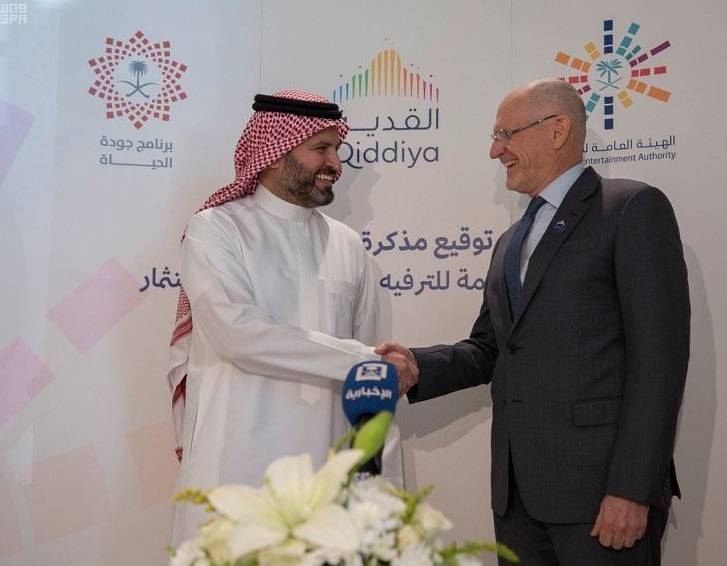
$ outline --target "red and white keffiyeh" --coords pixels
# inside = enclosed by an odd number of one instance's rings
[[[197,212],[254,194],[257,185],[259,174],[267,167],[281,158],[301,143],[322,130],[332,126],[337,127],[341,141],[346,137],[349,128],[343,120],[317,117],[284,111],[256,111],[249,120],[236,147],[234,156],[235,180],[212,194],[201,206]],[[192,327],[192,314],[189,300],[182,286],[179,295],[175,324],[171,342],[171,368],[167,375],[168,382],[172,395],[172,409],[177,441],[176,453],[180,462],[182,457],[182,427],[185,399],[187,367]],[[330,104],[328,100],[321,96],[297,90],[283,90],[273,93],[273,97],[309,102]]]

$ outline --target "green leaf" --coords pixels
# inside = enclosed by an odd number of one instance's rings
[[[456,555],[460,554],[475,555],[484,552],[493,553],[504,559],[514,563],[519,563],[520,561],[517,555],[508,547],[501,543],[493,543],[470,541],[460,544],[452,544],[442,549],[441,554],[444,560],[444,565],[457,565]]]
[[[388,430],[393,419],[393,413],[389,411],[381,411],[369,420],[363,424],[356,434],[354,440],[352,448],[364,450],[364,454],[359,462],[363,463],[371,459],[383,448]]]

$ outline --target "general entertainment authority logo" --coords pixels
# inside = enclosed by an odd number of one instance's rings
[[[413,64],[405,64],[397,51],[391,47],[377,53],[366,67],[360,66],[348,79],[339,74],[340,83],[333,89],[332,96],[334,103],[343,104],[351,134],[338,151],[343,163],[355,169],[361,169],[368,165],[402,165],[410,169],[420,164],[438,162],[440,151],[435,139],[440,125],[439,88],[430,75],[425,75]]]
[[[590,117],[599,104],[603,110],[603,126],[605,130],[613,130],[615,125],[615,108],[616,99],[623,108],[628,109],[634,104],[634,95],[644,95],[662,103],[667,103],[671,95],[669,91],[649,83],[667,73],[667,65],[659,63],[664,51],[670,47],[670,41],[664,41],[649,49],[643,48],[637,36],[642,26],[632,22],[616,44],[614,28],[614,20],[604,20],[602,43],[600,49],[593,40],[584,45],[586,56],[581,58],[559,51],[554,58],[556,62],[574,69],[578,73],[562,78],[573,85],[583,97],[587,112]]]
[[[150,118],[169,122],[171,105],[188,97],[178,82],[188,67],[171,58],[171,42],[166,40],[156,44],[147,39],[142,31],[137,31],[129,40],[117,40],[107,36],[105,54],[87,62],[97,76],[89,90],[89,94],[105,101],[106,117],[110,119],[125,117],[130,120],[135,128],[140,129]]]
[[[22,25],[28,23],[28,8],[27,3],[0,3],[0,25]]]

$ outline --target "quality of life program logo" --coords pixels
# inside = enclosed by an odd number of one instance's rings
[[[172,58],[170,41],[152,42],[141,31],[137,31],[129,40],[118,40],[107,36],[104,54],[87,62],[97,76],[87,93],[104,101],[107,119],[128,118],[136,129],[141,129],[148,120],[155,119],[169,122],[171,105],[188,97],[179,82],[188,67]]]
[[[375,164],[396,165],[412,168],[421,164],[439,161],[439,148],[431,137],[440,127],[440,111],[438,106],[440,90],[430,75],[426,76],[412,64],[406,65],[395,48],[387,48],[377,53],[366,67],[361,66],[347,79],[340,75],[341,82],[332,90],[332,101],[342,105],[351,134],[338,151],[342,162],[355,169]]]
[[[555,57],[556,62],[575,70],[576,74],[562,78],[574,86],[583,97],[587,113],[590,117],[599,104],[603,107],[603,126],[605,130],[613,130],[615,126],[615,114],[614,109],[616,99],[625,110],[634,105],[634,95],[644,95],[658,102],[667,103],[671,95],[669,91],[656,85],[661,77],[667,74],[667,65],[661,62],[664,53],[671,45],[669,41],[663,41],[650,48],[644,48],[637,36],[641,28],[639,23],[631,23],[623,35],[617,40],[614,29],[614,20],[604,20],[602,44],[600,49],[593,40],[584,45],[586,55],[582,57],[572,56],[563,52],[558,52]]]

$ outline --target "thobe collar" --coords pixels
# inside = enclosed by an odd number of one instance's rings
[[[274,216],[291,221],[304,221],[310,218],[314,208],[307,208],[282,200],[271,192],[263,185],[259,183],[252,198],[256,205],[260,206],[264,210]]]

